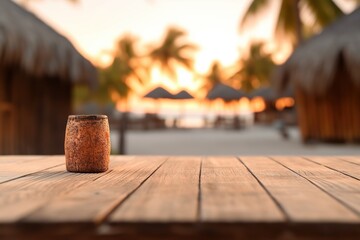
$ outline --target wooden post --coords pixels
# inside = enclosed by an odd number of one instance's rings
[[[128,112],[126,111],[122,112],[121,113],[121,118],[119,122],[119,154],[124,155],[126,154],[126,133],[128,118]]]

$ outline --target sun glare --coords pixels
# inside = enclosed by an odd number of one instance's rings
[[[276,101],[275,105],[277,110],[282,110],[287,107],[290,107],[294,106],[295,102],[293,98],[287,97],[283,98],[281,98]]]
[[[265,110],[266,106],[264,99],[261,97],[256,97],[252,99],[250,103],[251,108],[253,112],[261,112]]]

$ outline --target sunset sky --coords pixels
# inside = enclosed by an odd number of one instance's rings
[[[273,28],[277,6],[280,1],[273,1],[273,10],[267,12],[259,19],[260,24],[256,24],[240,34],[238,30],[239,22],[251,0],[127,0],[79,0],[78,4],[73,4],[66,0],[33,0],[27,2],[27,7],[60,32],[69,38],[82,53],[95,63],[107,62],[102,50],[111,50],[117,38],[127,32],[139,37],[143,44],[156,43],[160,40],[168,26],[179,26],[188,32],[188,39],[198,45],[200,48],[196,56],[196,66],[199,71],[206,71],[213,60],[218,60],[225,65],[233,64],[239,57],[240,50],[246,49],[250,39],[271,39]],[[351,9],[352,6],[341,4],[345,10]]]
[[[94,0],[82,0],[77,4],[72,4],[65,0],[36,0],[28,2],[28,8],[34,12],[57,30],[67,36],[82,53],[95,63],[107,63],[108,59],[103,51],[113,49],[114,43],[117,38],[125,33],[130,33],[139,37],[141,43],[145,44],[158,43],[168,26],[178,26],[188,32],[188,40],[198,45],[199,50],[196,56],[196,69],[201,72],[205,72],[213,60],[217,59],[226,66],[234,63],[239,57],[239,50],[246,47],[250,38],[270,38],[273,30],[271,18],[263,17],[266,21],[240,35],[238,28],[240,18],[249,3],[249,0],[198,0],[194,1],[190,0],[108,0],[104,1]]]

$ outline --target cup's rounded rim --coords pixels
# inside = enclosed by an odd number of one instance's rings
[[[68,119],[75,120],[98,120],[105,119],[109,118],[105,115],[99,115],[94,114],[90,115],[70,115],[69,114]]]

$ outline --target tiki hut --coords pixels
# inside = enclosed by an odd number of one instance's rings
[[[279,89],[284,89],[289,84],[294,84],[298,113],[298,121],[300,125],[303,140],[306,141],[312,139],[327,141],[335,141],[348,142],[360,140],[360,44],[360,8],[348,15],[343,17],[325,29],[318,35],[310,39],[298,48],[290,57],[279,70],[276,78]]]
[[[0,124],[0,154],[63,154],[63,143],[67,117],[71,112],[71,92],[73,83],[96,83],[96,71],[89,61],[80,55],[69,41],[31,13],[9,0],[2,0],[0,4]]]

